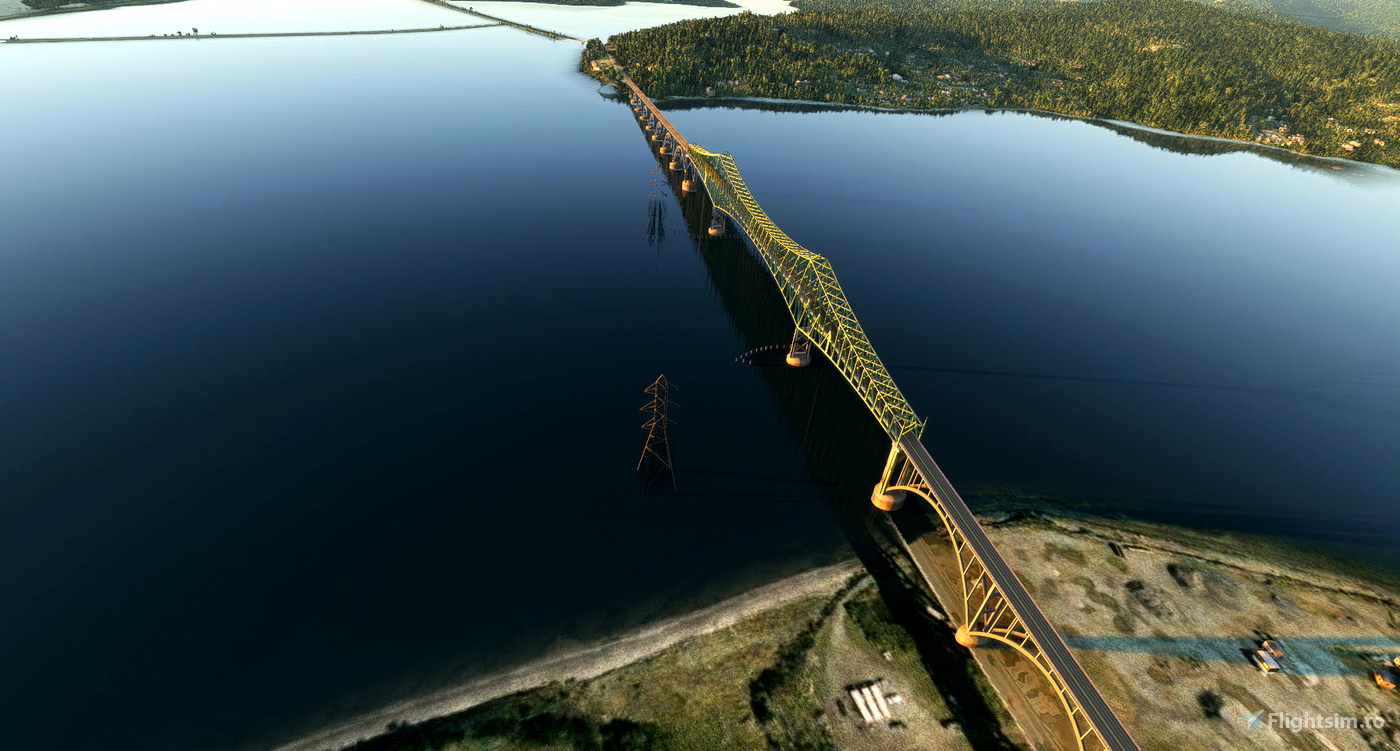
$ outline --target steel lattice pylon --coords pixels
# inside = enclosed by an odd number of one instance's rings
[[[652,395],[651,401],[642,407],[641,411],[648,412],[651,416],[640,426],[648,431],[643,450],[637,465],[637,471],[642,472],[650,457],[652,461],[650,471],[643,475],[643,489],[651,487],[661,475],[670,475],[672,491],[676,489],[674,471],[669,441],[668,426],[675,423],[669,418],[669,410],[672,405],[670,394],[672,390],[679,390],[662,374],[643,392]]]

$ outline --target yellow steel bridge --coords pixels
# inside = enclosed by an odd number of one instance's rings
[[[814,346],[842,373],[890,437],[893,447],[871,500],[886,510],[899,507],[911,492],[928,502],[946,529],[958,571],[951,576],[959,583],[958,641],[971,648],[996,643],[1017,651],[1044,677],[1062,709],[1078,751],[1140,751],[1138,747],[1056,631],[992,543],[978,521],[920,441],[924,425],[895,384],[860,325],[828,260],[793,241],[761,210],[730,155],[712,152],[688,142],[625,72],[620,79],[630,91],[630,104],[661,154],[670,156],[669,167],[686,175],[685,188],[699,180],[718,214],[726,215],[748,237],[781,292],[796,327],[788,363],[804,365],[808,346]]]

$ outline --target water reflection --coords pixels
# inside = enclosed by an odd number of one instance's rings
[[[795,101],[715,98],[711,99],[677,99],[664,101],[661,105],[667,111],[709,109],[748,110],[787,113],[812,113],[854,111],[878,112],[888,115],[937,118],[957,116],[977,112],[993,115],[1011,112],[1058,122],[1081,122],[1100,127],[1141,143],[1176,154],[1192,156],[1216,156],[1229,154],[1248,153],[1276,162],[1363,183],[1368,182],[1393,186],[1400,181],[1400,172],[1383,166],[1335,158],[1313,156],[1271,146],[1215,138],[1194,136],[1140,126],[1130,123],[1100,119],[1071,117],[1048,112],[1013,110],[919,110],[862,108],[845,105]]]

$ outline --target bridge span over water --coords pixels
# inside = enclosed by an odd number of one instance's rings
[[[907,402],[864,333],[828,260],[793,241],[766,215],[745,184],[731,154],[711,152],[686,140],[655,104],[625,73],[619,74],[637,118],[671,170],[681,174],[683,192],[705,190],[715,211],[709,233],[725,234],[727,219],[747,237],[778,287],[795,324],[787,363],[799,367],[808,364],[814,347],[841,373],[879,422],[893,444],[882,475],[872,494],[872,503],[886,511],[898,509],[910,493],[926,500],[941,521],[952,546],[961,599],[957,640],[970,648],[999,643],[1023,655],[1046,680],[1063,710],[1079,751],[1140,751],[1138,747],[1052,625],[987,536],[981,525],[920,441],[924,425]]]

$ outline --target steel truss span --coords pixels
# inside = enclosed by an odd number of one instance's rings
[[[815,347],[843,374],[893,442],[884,473],[872,494],[897,507],[895,499],[911,493],[927,501],[941,521],[951,543],[957,567],[961,603],[959,641],[971,647],[995,642],[1019,652],[1048,681],[1066,716],[1080,751],[1141,751],[1054,628],[985,533],[975,517],[920,441],[925,422],[918,418],[887,371],[861,327],[828,260],[793,241],[764,212],[750,192],[731,155],[711,152],[687,141],[625,73],[621,80],[631,91],[630,104],[661,154],[671,156],[670,168],[702,183],[716,211],[730,218],[750,240],[784,298],[795,325],[793,352],[808,344]]]

